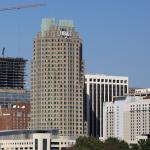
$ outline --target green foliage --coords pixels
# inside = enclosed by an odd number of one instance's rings
[[[122,140],[118,140],[117,138],[109,138],[107,139],[106,139],[104,143],[104,147],[103,150],[129,150],[129,146],[127,142],[126,144],[126,142]]]
[[[75,148],[78,150],[101,150],[101,149],[103,145],[103,143],[99,140],[92,137],[79,137],[76,142]]]
[[[150,139],[146,139],[148,140],[141,140],[137,143],[139,143],[139,148],[140,146],[139,150],[150,150]]]
[[[118,138],[109,138],[107,139],[103,142],[98,139],[97,139],[93,137],[79,137],[76,141],[76,142],[75,146],[68,148],[68,150],[150,150],[150,139],[145,140],[141,140],[137,143],[139,144],[133,144],[129,147],[128,143],[125,142],[125,141],[117,139]]]
[[[117,138],[109,138],[103,142],[98,139],[97,139],[93,137],[79,137],[76,141],[76,143],[74,147],[69,148],[69,150],[129,150],[129,146],[127,142],[126,144],[126,142],[122,140],[118,140]]]
[[[103,150],[119,150],[119,140],[117,138],[113,138],[109,137],[111,138],[106,139],[104,143],[104,147]]]
[[[122,150],[129,150],[129,146],[128,143],[123,140],[122,139],[119,143],[119,149]]]
[[[130,149],[131,150],[139,150],[139,148],[140,148],[138,144],[131,144]]]

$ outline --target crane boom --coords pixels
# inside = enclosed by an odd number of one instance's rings
[[[25,9],[25,8],[38,7],[44,6],[47,4],[41,3],[35,3],[33,4],[29,4],[19,5],[7,7],[0,7],[0,11],[14,10]]]

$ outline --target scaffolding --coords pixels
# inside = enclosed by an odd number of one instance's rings
[[[3,57],[0,57],[0,89],[11,89],[9,88],[18,89],[24,89],[25,83],[25,73],[26,61],[28,61],[22,58]]]

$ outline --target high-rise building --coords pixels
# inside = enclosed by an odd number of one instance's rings
[[[137,143],[140,136],[148,134],[150,133],[150,99],[144,98],[143,97],[131,96],[132,97],[119,98],[117,99],[113,102],[105,102],[104,104],[103,115],[104,122],[103,126],[104,126],[103,130],[104,135],[103,133],[104,140],[105,139],[109,137],[116,137],[124,140],[128,142],[129,143]]]
[[[24,88],[25,80],[24,82],[25,70],[26,60],[22,58],[5,57],[1,57],[0,60],[0,89],[7,89],[11,88],[22,89]]]
[[[32,68],[32,87],[31,94],[32,98],[31,103],[31,119],[30,128],[39,129],[43,129],[54,128],[59,129],[60,135],[65,136],[78,136],[83,135],[83,100],[84,78],[84,72],[82,54],[82,41],[80,37],[78,32],[76,31],[72,21],[66,20],[60,20],[58,24],[55,21],[55,19],[43,19],[42,21],[41,32],[37,33],[33,43],[34,43],[33,55]]]
[[[88,74],[86,75],[85,76],[85,95],[84,106],[85,104],[84,115],[85,121],[87,121],[88,127],[88,134],[91,136],[98,137],[102,137],[103,135],[103,102],[108,102],[112,101],[114,97],[116,97],[126,95],[128,94],[128,77],[115,76],[99,75],[92,75]]]

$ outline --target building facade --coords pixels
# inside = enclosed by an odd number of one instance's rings
[[[37,33],[37,34],[34,40],[34,45],[32,67],[32,87],[31,94],[32,98],[31,103],[31,117],[30,128],[40,129],[56,128],[60,130],[60,135],[65,136],[78,136],[83,135],[83,100],[84,78],[84,68],[82,54],[82,41],[80,37],[78,32],[76,31],[72,21],[64,20],[60,20],[58,24],[56,23],[55,19],[43,19],[42,21],[41,32]]]
[[[29,115],[30,111],[30,103],[20,102],[16,102],[15,104],[8,108],[0,108],[0,130],[5,130],[22,129],[26,129],[28,128],[28,124],[30,119]]]
[[[3,150],[63,150],[74,145],[76,141],[72,138],[63,138],[58,136],[58,130],[54,129],[50,129],[48,130],[19,130],[5,131],[1,131],[0,134],[0,149]]]
[[[30,118],[29,113],[30,115],[30,91],[25,90],[21,89],[0,89],[0,130],[5,130],[22,129],[27,129],[28,127],[29,120]]]
[[[130,96],[132,97],[127,97],[121,100],[119,100],[119,99],[113,102],[105,102],[104,105],[104,110],[103,117],[104,121],[103,128],[103,135],[104,139],[108,138],[109,137],[116,137],[124,140],[128,142],[129,143],[137,143],[138,139],[143,135],[149,134],[150,132],[150,99],[146,99],[142,97],[138,97]]]
[[[1,57],[0,60],[0,89],[12,88],[15,89],[13,88],[19,89],[23,89],[24,87],[25,81],[24,83],[25,70],[26,60],[22,58],[5,57]]]
[[[18,102],[29,103],[30,103],[30,92],[29,90],[21,89],[0,89],[0,108],[10,108]]]
[[[146,97],[150,97],[150,88],[129,88],[129,95],[132,96],[139,96]]]
[[[115,76],[99,75],[92,75],[88,74],[86,75],[85,76],[85,102],[84,100],[85,109],[84,111],[85,117],[84,117],[87,122],[88,126],[88,134],[91,136],[98,137],[102,137],[103,135],[103,102],[111,102],[115,96],[116,97],[126,95],[128,94],[128,77]]]
[[[1,57],[0,60],[0,130],[4,130],[23,129],[27,129],[28,127],[29,118],[30,108],[30,91],[25,90],[25,74],[26,60],[22,58],[5,57]]]

